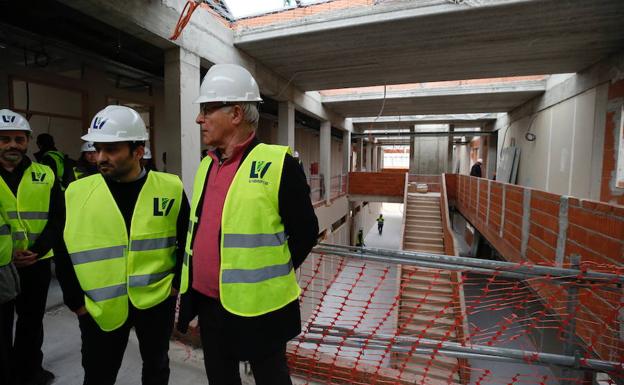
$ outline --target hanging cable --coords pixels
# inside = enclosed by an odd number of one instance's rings
[[[197,7],[201,4],[201,0],[188,0],[183,9],[181,13],[173,33],[170,37],[171,40],[177,40],[181,34],[183,30],[190,20],[193,13]]]

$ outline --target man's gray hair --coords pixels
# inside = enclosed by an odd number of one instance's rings
[[[256,102],[243,102],[239,104],[243,112],[244,116],[244,120],[249,124],[255,129],[257,129],[259,120],[259,113],[258,106]]]

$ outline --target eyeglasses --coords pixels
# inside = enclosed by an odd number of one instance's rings
[[[232,103],[211,104],[207,103],[203,103],[199,106],[201,111],[204,116],[210,115],[220,109],[226,107],[236,105]]]

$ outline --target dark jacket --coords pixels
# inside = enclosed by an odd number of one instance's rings
[[[304,174],[298,162],[291,155],[286,155],[284,163],[278,196],[279,202],[279,213],[282,219],[288,239],[288,244],[295,270],[301,265],[317,241],[318,231],[318,222],[309,195],[310,191]],[[241,357],[254,357],[273,350],[299,334],[301,330],[301,319],[298,299],[281,308],[272,312],[256,317],[242,317],[227,312],[223,314],[227,319],[223,333],[231,350]],[[182,296],[177,328],[180,332],[186,332],[189,323],[198,313],[196,297],[202,295],[190,289],[187,293]],[[260,143],[257,139],[254,139],[244,153],[239,166],[242,164],[252,149]],[[201,216],[204,192],[203,190],[197,208],[197,217]],[[192,287],[192,269],[189,274],[189,288]],[[188,264],[192,268],[192,259]]]
[[[472,167],[470,172],[470,176],[481,177],[482,177],[481,164],[477,163],[475,163]]]
[[[31,252],[37,253],[39,258],[43,257],[47,253],[58,244],[61,239],[64,225],[65,211],[65,206],[64,197],[57,179],[51,189],[48,216],[48,220],[43,230],[30,249]],[[8,186],[15,196],[17,191],[25,170],[30,166],[32,162],[28,157],[24,157],[23,159],[11,173],[0,166],[0,176]]]
[[[84,293],[81,288],[71,261],[66,249],[65,243],[61,242],[55,254],[56,274],[62,289],[65,304],[74,312],[84,305]],[[124,219],[128,233],[130,233],[130,225],[135,205],[139,194],[147,178],[147,172],[145,176],[133,182],[125,183],[119,183],[105,179],[108,187]],[[189,204],[184,191],[181,204],[177,220],[177,255],[174,279],[172,284],[175,288],[179,287],[184,248],[188,226]]]

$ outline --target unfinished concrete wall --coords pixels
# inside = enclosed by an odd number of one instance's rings
[[[412,141],[413,151],[409,152],[414,155],[410,160],[410,174],[440,174],[446,171],[447,167],[448,141],[448,137],[414,137]],[[429,132],[444,131],[448,130],[448,125],[416,125],[415,132]]]

